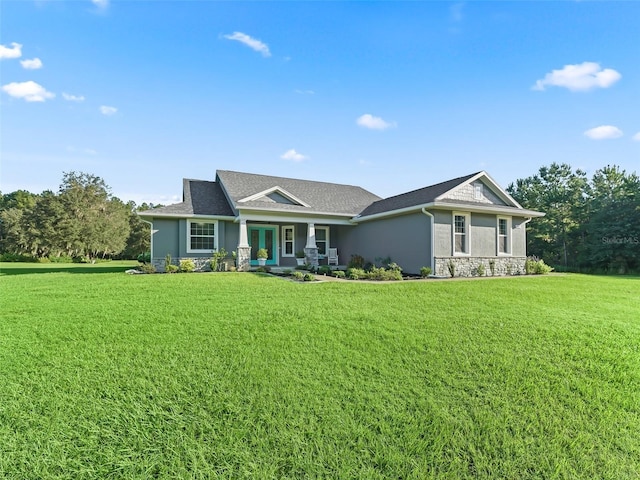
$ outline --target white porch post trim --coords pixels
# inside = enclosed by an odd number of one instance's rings
[[[248,236],[247,223],[246,219],[240,219],[239,234],[239,242],[238,247],[249,247],[248,240]]]
[[[317,248],[316,241],[315,231],[315,227],[314,223],[308,223],[307,241],[305,249],[306,248]]]

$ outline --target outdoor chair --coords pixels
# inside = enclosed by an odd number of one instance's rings
[[[327,262],[328,266],[333,264],[337,266],[338,264],[338,255],[337,248],[328,248]]]

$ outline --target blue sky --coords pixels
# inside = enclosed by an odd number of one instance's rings
[[[640,171],[640,2],[519,2],[255,2],[80,0],[3,1],[0,7],[0,192],[57,190],[65,171],[82,171],[102,177],[120,199],[169,204],[181,200],[182,178],[213,179],[217,168],[358,185],[386,197],[484,169],[502,185],[535,174],[541,166],[563,161],[589,173],[613,163],[629,171]]]

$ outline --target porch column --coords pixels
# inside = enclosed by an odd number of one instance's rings
[[[250,268],[250,264],[251,248],[248,242],[248,233],[246,219],[240,219],[239,230],[239,243],[237,249],[237,271],[248,271]]]
[[[316,244],[315,227],[314,223],[308,223],[307,242],[304,250],[305,254],[305,259],[307,264],[316,267],[318,266],[318,249]]]

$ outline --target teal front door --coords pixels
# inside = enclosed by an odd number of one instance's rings
[[[249,243],[251,247],[251,266],[258,265],[257,256],[256,257],[258,249],[263,248],[267,249],[268,255],[266,265],[277,265],[277,227],[273,226],[248,226]]]

